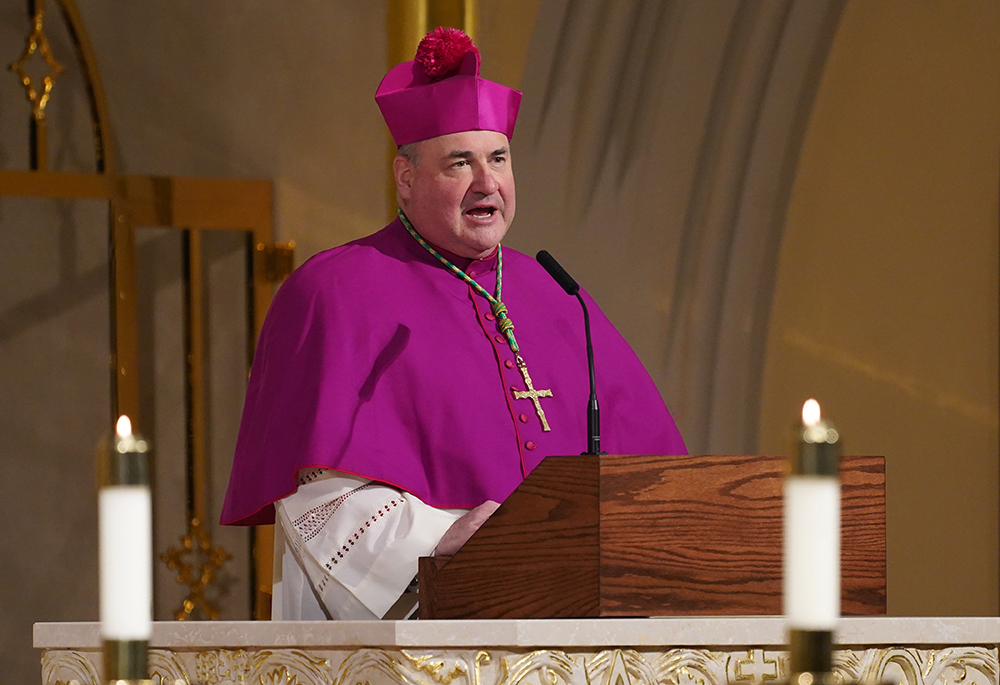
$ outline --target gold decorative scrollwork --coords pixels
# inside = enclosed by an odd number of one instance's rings
[[[552,650],[537,650],[518,657],[509,665],[509,680],[504,682],[510,685],[519,685],[535,674],[543,684],[552,685],[557,685],[560,681],[568,684],[587,681],[586,671],[583,665],[578,666],[571,656],[562,651]]]
[[[701,649],[674,649],[661,654],[655,661],[655,682],[670,685],[711,685],[728,682],[727,671],[727,659],[725,654]]]
[[[753,650],[722,652],[699,649],[683,649],[645,653],[624,649],[569,653],[557,650],[536,650],[531,652],[422,650],[418,655],[411,651],[364,648],[351,651],[328,651],[215,649],[201,652],[150,650],[150,672],[153,685],[361,685],[367,684],[422,685],[530,685],[650,685],[736,685],[728,675],[737,669],[735,662],[744,662],[741,671],[746,682],[763,674],[753,675],[757,671],[773,672],[767,662],[778,662],[780,678],[786,677],[784,652],[772,651],[756,654]],[[894,679],[904,685],[998,685],[997,648],[957,647],[935,650],[908,648],[875,648],[836,651],[834,658],[835,682],[881,682]],[[48,651],[43,656],[43,685],[101,685],[96,652]]]
[[[468,667],[464,660],[454,658],[450,669],[447,668],[447,660],[431,654],[416,657],[401,649],[401,654],[419,671],[425,672],[431,677],[433,681],[442,685],[449,685],[456,677],[466,675],[468,671]]]
[[[254,658],[244,650],[217,650],[199,653],[196,658],[196,678],[198,682],[207,685],[215,685],[219,683],[245,683],[258,658]]]
[[[223,649],[200,652],[193,656],[195,677],[193,682],[199,685],[318,685],[330,682],[329,660],[300,650],[278,651],[263,650],[251,652],[244,650],[227,650]],[[155,685],[192,685],[192,681],[177,654],[161,650],[150,650],[150,673]]]
[[[777,680],[782,675],[781,660],[774,655],[767,654],[761,649],[749,649],[744,658],[731,657],[728,670],[731,681],[735,683],[750,683],[757,685],[770,681]]]
[[[340,665],[336,677],[333,681],[335,685],[359,685],[363,682],[368,684],[369,680],[363,676],[368,673],[378,676],[375,682],[385,682],[402,683],[411,683],[400,669],[400,664],[387,652],[383,650],[367,649],[353,651]]]
[[[877,651],[867,662],[866,675],[880,679],[885,678],[907,685],[924,685],[924,676],[920,656],[917,649],[892,648]],[[928,669],[933,661],[934,657],[933,654],[927,662]]]
[[[475,654],[474,661],[474,674],[473,685],[483,685],[482,674],[482,668],[490,664],[492,660],[490,653],[484,650],[480,650]],[[495,681],[495,685],[502,685],[507,682],[509,675],[509,668],[506,659],[500,658],[500,671],[497,675]]]
[[[48,651],[43,654],[41,662],[42,668],[42,680],[43,684],[77,682],[81,685],[97,685],[101,684],[101,678],[95,665],[82,653],[71,651]],[[56,674],[63,675],[64,679],[56,679]],[[67,674],[71,678],[65,678]]]
[[[262,673],[258,676],[260,685],[298,685],[298,677],[290,673],[287,667],[282,666],[274,669],[269,672]]]
[[[159,557],[176,574],[176,581],[187,586],[188,594],[175,614],[175,620],[186,620],[192,617],[196,609],[200,609],[209,620],[219,619],[219,609],[206,598],[205,591],[214,578],[215,571],[223,566],[226,561],[233,557],[221,546],[214,546],[210,533],[198,518],[192,518],[187,533],[181,538],[179,547],[172,547]],[[191,563],[184,559],[188,556],[192,557]]]
[[[962,683],[968,685],[997,685],[997,674],[998,670],[996,650],[979,647],[964,647],[936,650],[924,650],[897,648],[872,650],[859,679],[866,680],[895,680],[908,685],[946,685],[954,683]]]
[[[611,665],[604,683],[607,685],[632,685],[632,681],[626,668],[621,650],[615,650],[614,654],[611,660]]]
[[[44,0],[36,0],[34,16],[32,18],[32,28],[26,39],[25,48],[19,59],[9,65],[9,69],[17,75],[32,106],[33,117],[37,120],[45,119],[45,111],[56,77],[64,71],[64,67],[53,55],[49,41],[44,30],[44,21],[45,15]],[[48,73],[43,77],[40,85],[36,85],[26,68],[29,60],[37,53],[48,67]]]
[[[179,655],[168,650],[152,649],[148,651],[148,666],[150,678],[152,685],[191,685],[191,679]]]
[[[623,685],[640,684],[658,685],[662,682],[666,685],[669,681],[660,679],[655,659],[650,661],[637,651],[631,650],[617,649],[602,651],[586,662],[585,670],[588,681],[594,685],[617,685],[620,679]]]
[[[865,682],[862,677],[864,666],[861,656],[865,652],[856,652],[848,650],[834,651],[832,660],[833,670],[832,685],[840,685],[846,682]]]
[[[329,660],[301,650],[290,650],[288,651],[261,651],[253,654],[254,673],[258,674],[259,685],[303,685],[309,683],[329,683]],[[282,673],[284,679],[279,682],[274,679]]]

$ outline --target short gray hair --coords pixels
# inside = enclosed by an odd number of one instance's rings
[[[418,143],[414,142],[415,143],[409,143],[398,146],[397,154],[403,157],[415,167],[419,165]]]

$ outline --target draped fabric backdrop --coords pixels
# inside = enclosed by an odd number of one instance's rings
[[[673,411],[692,453],[752,453],[756,451],[762,371],[774,280],[786,208],[802,140],[822,70],[844,5],[841,0],[760,3],[621,0],[555,0],[541,4],[522,82],[526,97],[513,145],[520,209],[508,242],[527,252],[559,245],[554,255],[597,299],[637,350]]]

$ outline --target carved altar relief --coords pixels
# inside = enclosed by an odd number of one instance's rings
[[[671,649],[660,652],[625,649],[583,651],[578,647],[570,651],[547,649],[524,651],[507,648],[483,649],[403,649],[307,650],[297,649],[176,651],[157,649],[149,651],[153,685],[427,685],[697,685],[763,685],[788,678],[788,656],[784,651],[745,647],[729,651],[701,649]],[[840,681],[894,681],[904,685],[998,685],[998,648],[970,646],[932,649],[902,647],[837,650],[834,670]],[[42,657],[42,685],[101,685],[99,652],[48,650]]]

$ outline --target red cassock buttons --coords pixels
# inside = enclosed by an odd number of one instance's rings
[[[485,318],[490,321],[493,321],[495,318],[494,314],[490,312],[485,313]]]
[[[528,450],[532,450],[536,449],[537,445],[532,441],[526,441],[525,446]]]
[[[530,417],[526,414],[523,413],[519,415],[519,420],[523,423],[527,423],[530,419]]]
[[[505,338],[503,335],[499,334],[494,337],[494,338],[498,343],[502,343],[505,342]]]
[[[506,368],[510,369],[514,368],[515,364],[512,360],[505,360],[503,364],[507,367]]]

